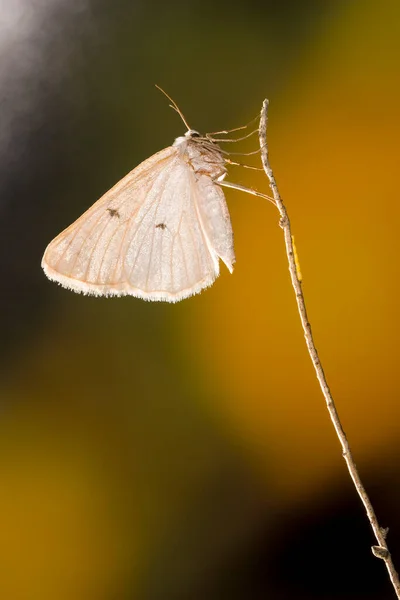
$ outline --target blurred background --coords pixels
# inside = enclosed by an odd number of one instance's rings
[[[264,97],[270,98],[269,156],[289,211],[301,264],[310,319],[326,373],[361,474],[383,526],[390,526],[388,542],[400,569],[400,449],[398,268],[400,93],[400,4],[395,0],[377,2],[249,0],[245,2],[110,0],[1,0],[0,5],[0,281],[1,362],[0,399],[0,597],[9,600],[207,600],[394,598],[383,564],[371,555],[372,536],[363,509],[351,484],[305,346],[288,273],[282,233],[275,208],[264,200],[227,189],[226,193],[234,229],[237,263],[232,276],[225,270],[211,289],[173,306],[130,298],[102,299],[76,295],[47,280],[39,266],[45,246],[130,169],[184,133],[184,127],[154,84],[160,84],[178,103],[192,127],[204,132],[241,126],[257,115]],[[229,180],[269,192],[264,174],[232,166]],[[257,150],[256,135],[234,147],[237,152]],[[240,159],[258,165],[258,155]]]

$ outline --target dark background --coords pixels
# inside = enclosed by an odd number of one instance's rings
[[[47,243],[134,166],[184,133],[184,127],[154,84],[159,84],[176,100],[192,127],[203,132],[240,126],[256,116],[265,97],[270,98],[270,154],[280,189],[289,209],[301,263],[310,318],[329,381],[362,476],[383,526],[390,526],[388,541],[398,568],[400,564],[398,225],[400,5],[394,0],[352,2],[152,2],[120,0],[5,0],[0,7],[0,317],[1,321],[0,438],[0,595],[8,600],[209,600],[394,598],[383,564],[371,555],[372,538],[364,512],[349,479],[306,350],[291,288],[277,212],[265,200],[226,190],[234,230],[237,261],[232,277],[225,270],[212,288],[175,306],[130,299],[98,299],[73,294],[48,281],[39,266]],[[233,166],[229,180],[268,192],[264,174]],[[249,152],[257,149],[256,135],[234,149]],[[240,159],[258,165],[257,155]]]

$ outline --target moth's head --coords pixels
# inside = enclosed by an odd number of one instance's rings
[[[202,137],[200,133],[195,130],[189,129],[185,134],[185,138],[189,139],[196,138],[200,138]]]
[[[186,145],[189,140],[198,139],[202,139],[203,137],[200,133],[194,130],[190,129],[188,129],[188,130],[184,135],[179,137],[174,140],[173,146],[178,146],[182,144]]]

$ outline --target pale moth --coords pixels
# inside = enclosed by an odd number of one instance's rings
[[[176,104],[169,98],[185,124],[187,132],[175,140],[173,145],[153,155],[131,171],[69,227],[63,231],[47,246],[42,261],[42,266],[48,278],[73,291],[98,296],[118,296],[129,295],[152,301],[176,302],[199,292],[213,283],[219,274],[219,258],[232,273],[235,259],[231,221],[223,191],[220,186],[226,174],[225,159],[216,141],[190,128]],[[241,187],[226,183],[230,187]]]

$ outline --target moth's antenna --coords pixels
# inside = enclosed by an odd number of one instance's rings
[[[172,108],[177,112],[185,125],[189,131],[191,130],[183,114],[176,103],[161,87],[156,84],[155,83],[155,87],[161,91],[170,101],[172,104],[168,105]]]

